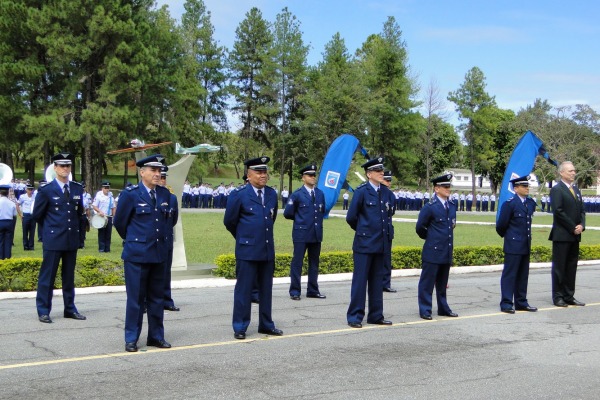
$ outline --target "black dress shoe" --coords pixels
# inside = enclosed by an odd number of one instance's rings
[[[353,323],[348,323],[349,326],[353,328],[362,328],[362,324],[357,322],[351,322]]]
[[[515,307],[515,309],[519,311],[536,312],[538,311],[537,307],[529,306],[530,305],[523,307]]]
[[[390,287],[384,287],[383,290],[383,292],[394,293],[398,292],[397,291],[397,290]]]
[[[425,320],[432,320],[432,316],[429,314],[421,314],[420,317],[421,318]]]
[[[369,324],[386,325],[392,325],[392,321],[386,320],[383,318],[378,321],[374,322],[368,322]]]
[[[511,314],[515,314],[515,310],[512,308],[507,308],[505,309],[501,309],[501,312]]]
[[[450,312],[444,313],[445,312],[439,313],[437,314],[440,316],[455,317],[459,317],[457,316],[459,315],[451,311]]]
[[[565,301],[561,299],[562,300],[558,300],[554,302],[554,305],[558,307],[568,307],[568,305]]]
[[[318,293],[320,294],[311,294],[306,296],[306,297],[311,298],[325,299],[326,297],[325,295]]]
[[[170,348],[172,347],[170,343],[166,342],[164,339],[158,340],[152,339],[148,339],[146,345],[160,348]]]
[[[86,317],[83,315],[77,312],[64,312],[64,318],[69,318],[79,320],[86,320]]]
[[[245,332],[235,332],[234,334],[234,338],[239,340],[243,340],[247,337],[246,336]]]
[[[301,298],[299,295],[292,295],[289,297],[293,300],[294,300],[298,301],[302,299]]]
[[[138,350],[137,344],[134,342],[127,342],[125,346],[125,351],[130,352],[137,352]]]
[[[180,308],[174,305],[170,306],[164,306],[164,310],[171,311],[175,311],[173,312],[180,311]]]
[[[569,305],[580,306],[585,306],[585,303],[579,301],[574,298],[570,301],[565,302]]]
[[[253,299],[252,298],[251,303],[258,304],[259,304],[259,299]]]
[[[283,335],[283,331],[279,329],[275,328],[271,329],[258,329],[258,333],[275,336],[281,336]]]
[[[49,316],[50,315],[40,315],[39,317],[39,321],[45,323],[51,323],[53,322]]]

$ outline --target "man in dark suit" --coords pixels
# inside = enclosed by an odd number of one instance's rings
[[[52,157],[56,178],[44,186],[39,187],[33,208],[32,217],[43,230],[43,261],[39,272],[36,302],[39,321],[45,323],[51,323],[50,313],[52,306],[53,289],[59,263],[62,259],[62,288],[64,304],[64,317],[84,321],[86,317],[79,313],[74,303],[75,292],[74,275],[77,252],[80,243],[79,232],[81,218],[85,218],[85,212],[83,200],[83,189],[80,183],[69,181],[74,156],[70,153],[64,152]]]
[[[398,291],[391,287],[392,260],[391,253],[392,241],[394,238],[394,229],[391,217],[389,220],[389,234],[388,238],[390,242],[388,247],[386,247],[386,251],[384,259],[384,266],[385,268],[383,280],[383,292],[395,293]],[[392,172],[388,170],[384,172],[384,179],[382,183],[387,187],[390,188],[392,180]],[[391,204],[393,209],[391,215],[395,214],[396,205],[396,201],[394,193],[390,189],[391,196],[388,202]]]
[[[583,306],[586,304],[574,298],[577,267],[581,235],[585,228],[585,214],[580,191],[575,184],[576,170],[572,162],[566,161],[559,165],[560,181],[550,191],[551,202],[549,206],[553,209],[553,223],[549,238],[552,242],[552,297],[554,305],[565,308],[569,305]]]
[[[456,206],[450,198],[452,174],[445,174],[432,180],[435,193],[430,202],[420,211],[416,225],[416,232],[420,238],[426,239],[422,250],[422,270],[418,286],[418,300],[420,317],[427,320],[432,320],[432,294],[435,286],[439,316],[457,317],[458,315],[451,310],[447,302],[446,292],[450,268],[452,264],[453,252],[453,231],[456,224]]]
[[[248,184],[237,188],[231,193],[227,202],[224,218],[224,225],[236,240],[235,250],[237,279],[234,291],[234,302],[232,324],[235,338],[242,340],[246,338],[246,332],[251,320],[252,290],[257,280],[260,300],[259,307],[259,315],[258,332],[269,335],[281,336],[283,332],[276,328],[271,316],[272,306],[272,289],[275,264],[275,253],[273,235],[273,227],[277,215],[278,203],[277,195],[273,189],[267,186],[269,157],[263,156],[258,158],[246,160],[245,164]]]
[[[347,321],[349,326],[353,328],[362,328],[362,323],[365,313],[366,295],[368,286],[369,310],[366,321],[371,324],[386,325],[392,325],[391,321],[385,319],[383,313],[383,290],[384,256],[390,245],[390,219],[393,213],[393,206],[389,201],[392,195],[389,189],[383,184],[384,174],[383,157],[379,157],[362,164],[369,181],[359,185],[356,189],[345,220],[355,232],[353,244],[353,256],[354,266],[351,290],[351,298],[347,313]]]
[[[503,203],[496,224],[496,230],[499,235],[504,238],[504,266],[501,278],[501,295],[500,310],[505,313],[514,314],[516,310],[535,312],[538,308],[530,306],[527,300],[527,292],[531,244],[531,232],[532,216],[536,207],[535,201],[529,197],[529,176],[523,176],[511,180],[515,195]]]
[[[171,344],[164,340],[164,310],[163,306],[165,271],[165,264],[167,260],[171,228],[167,226],[172,223],[171,217],[170,194],[169,190],[159,185],[164,156],[156,154],[140,160],[136,164],[140,169],[141,184],[128,187],[121,192],[113,224],[119,235],[125,241],[121,257],[124,261],[125,282],[127,297],[125,324],[125,350],[129,352],[138,352],[137,342],[142,330],[144,299],[147,305],[148,328],[147,345],[162,348],[170,348]]]
[[[301,178],[304,184],[301,188],[297,189],[289,198],[284,210],[284,218],[294,220],[292,238],[294,246],[294,252],[290,268],[290,277],[291,281],[289,293],[292,300],[301,300],[301,277],[304,255],[308,251],[308,283],[306,297],[323,299],[327,297],[320,293],[318,285],[319,260],[323,235],[323,222],[325,207],[325,199],[322,190],[316,187],[316,165],[312,164],[300,169]]]
[[[168,189],[170,193],[169,212],[167,215],[169,220],[166,225],[167,229],[167,235],[169,239],[167,243],[168,247],[168,251],[165,272],[164,310],[176,312],[181,310],[176,306],[172,298],[171,283],[171,271],[173,258],[174,238],[174,227],[177,223],[178,219],[178,205],[177,198],[172,191],[170,187],[166,184],[167,176],[168,166],[162,166],[160,185]]]

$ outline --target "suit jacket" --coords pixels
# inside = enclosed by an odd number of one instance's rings
[[[323,236],[323,221],[325,209],[325,202],[324,193],[316,187],[314,188],[315,196],[315,202],[313,203],[310,193],[303,185],[291,195],[288,200],[284,210],[284,218],[294,220],[292,235],[293,242],[300,242],[311,243],[322,242]]]
[[[60,185],[56,179],[46,185],[38,189],[32,214],[32,218],[42,225],[43,248],[46,250],[57,251],[73,251],[79,248],[80,241],[79,237],[80,223],[80,219],[84,217],[85,210],[83,200],[84,199],[82,185],[76,182],[69,181],[69,200],[66,199],[61,185]]]
[[[435,264],[452,264],[453,252],[453,230],[456,223],[456,206],[450,198],[448,201],[448,211],[446,211],[443,203],[437,196],[433,196],[430,202],[424,205],[419,214],[416,226],[416,232],[420,238],[426,239],[422,251],[422,261]]]
[[[502,206],[496,224],[496,230],[499,235],[504,238],[504,252],[510,254],[525,255],[530,253],[531,245],[531,232],[532,216],[536,208],[536,204],[534,200],[530,198],[525,199],[525,205],[517,195],[508,199]]]
[[[585,228],[585,212],[580,191],[577,187],[573,187],[576,197],[571,193],[567,185],[561,181],[554,186],[550,192],[551,204],[553,212],[553,225],[549,236],[549,240],[554,241],[581,241],[581,235],[574,235],[575,226],[581,224]]]
[[[393,195],[389,189],[383,185],[380,185],[380,190],[381,198],[369,182],[357,186],[355,191],[346,216],[346,221],[355,232],[353,247],[353,251],[360,253],[384,253],[389,250],[393,233],[390,228],[391,224],[391,217],[394,212],[394,205],[390,202]]]
[[[161,263],[166,261],[170,241],[172,247],[172,218],[168,215],[172,212],[170,204],[171,194],[168,189],[156,185],[156,207],[152,206],[152,201],[148,192],[143,185],[134,185],[121,192],[117,209],[113,220],[113,224],[120,236],[125,241],[121,258],[125,261],[139,263]]]
[[[274,260],[275,256],[273,232],[273,227],[277,216],[278,200],[274,189],[267,186],[263,188],[263,194],[264,206],[260,201],[251,185],[247,184],[232,191],[228,199],[224,216],[224,225],[236,240],[235,255],[237,259],[252,261],[269,261]]]

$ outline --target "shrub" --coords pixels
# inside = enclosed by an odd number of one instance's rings
[[[75,270],[75,286],[79,287],[124,285],[124,280],[123,265],[119,262],[91,256],[85,256],[77,259]],[[42,262],[42,258],[15,258],[15,259],[0,260],[0,291],[32,291],[37,289],[37,281]],[[55,288],[62,288],[61,273],[61,266],[59,266],[55,283]]]
[[[453,260],[453,266],[470,266],[502,264],[504,260],[504,254],[501,246],[484,246],[472,247],[462,246],[454,249]],[[319,273],[325,274],[353,272],[353,261],[352,252],[338,252],[321,253]],[[421,247],[407,247],[400,246],[392,248],[392,269],[416,269],[421,268]],[[218,256],[215,260],[216,268],[215,275],[231,279],[235,279],[235,256],[231,254]],[[289,272],[292,256],[288,254],[276,254],[274,277],[282,277],[289,276]],[[543,246],[533,246],[531,252],[531,262],[551,262],[551,248]],[[580,249],[580,260],[600,260],[600,245],[582,245]],[[303,275],[307,275],[307,260],[305,257],[303,265]]]

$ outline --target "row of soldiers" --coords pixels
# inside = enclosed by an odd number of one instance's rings
[[[250,323],[253,290],[259,293],[259,312],[258,333],[279,336],[284,332],[275,326],[272,317],[272,287],[275,258],[273,230],[277,214],[277,194],[268,185],[268,156],[245,161],[248,183],[232,192],[225,211],[224,225],[236,240],[236,280],[232,326],[235,339],[244,340]],[[355,232],[353,247],[354,264],[350,303],[346,314],[348,326],[361,329],[365,315],[369,324],[392,325],[383,315],[384,282],[391,267],[391,249],[394,232],[392,220],[395,210],[395,196],[389,189],[383,165],[383,156],[362,164],[369,181],[356,188],[346,216],[346,221]],[[433,292],[435,288],[438,316],[458,317],[447,303],[446,291],[453,252],[453,232],[456,225],[457,205],[451,195],[451,173],[433,179],[434,195],[420,210],[415,231],[425,241],[422,251],[422,270],[418,288],[419,313],[421,318],[431,321]],[[513,315],[517,311],[534,312],[538,309],[527,302],[527,288],[531,242],[531,226],[536,204],[529,196],[529,176],[521,176],[510,181],[515,195],[502,205],[496,228],[498,234],[504,238],[505,262],[500,284],[501,297],[500,310]],[[558,307],[586,305],[574,298],[576,272],[579,244],[585,225],[585,213],[578,188],[574,185],[575,170],[571,162],[565,162],[558,168],[562,181],[553,188],[554,223],[549,239],[553,241],[552,264],[552,301]],[[284,211],[284,217],[294,220],[293,232],[294,254],[290,271],[290,299],[300,301],[299,273],[304,255],[308,252],[309,263],[307,297],[326,299],[318,287],[318,258],[322,237],[322,213],[324,209],[324,198],[316,186],[316,165],[310,165],[300,171],[304,185],[290,196]],[[366,314],[367,295],[369,308]]]

